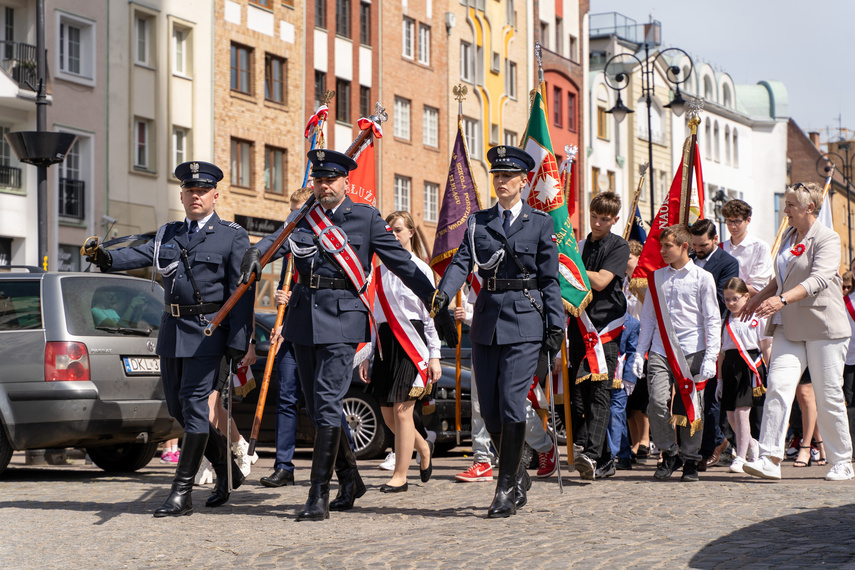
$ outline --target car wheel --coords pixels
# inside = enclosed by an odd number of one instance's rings
[[[343,400],[343,409],[349,425],[355,448],[355,454],[358,459],[372,459],[378,457],[387,448],[386,427],[383,421],[379,406],[374,399],[361,390],[351,390]]]
[[[135,471],[145,466],[151,461],[155,454],[158,446],[158,442],[141,443],[131,442],[127,443],[89,448],[85,449],[95,465],[108,472],[128,472]]]
[[[13,453],[12,447],[7,437],[2,424],[0,424],[0,475],[5,470],[9,463]]]

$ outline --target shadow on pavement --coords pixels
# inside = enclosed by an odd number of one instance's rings
[[[709,543],[693,556],[688,565],[692,568],[707,569],[722,567],[736,568],[757,566],[770,567],[781,565],[792,567],[852,565],[855,560],[855,504],[844,506],[813,509],[760,522],[743,528]]]

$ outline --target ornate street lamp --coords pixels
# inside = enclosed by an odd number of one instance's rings
[[[651,59],[649,52],[649,44],[645,43],[643,61],[632,54],[619,54],[611,58],[606,64],[604,71],[605,83],[617,93],[617,103],[605,113],[611,114],[618,123],[622,122],[626,115],[635,112],[624,105],[619,92],[627,87],[632,70],[640,65],[642,78],[642,94],[646,97],[648,136],[648,161],[650,165],[650,193],[651,221],[655,216],[655,191],[653,161],[652,132],[652,101],[655,90],[655,64],[661,57],[667,66],[665,76],[668,83],[675,86],[675,93],[673,99],[666,106],[678,117],[682,116],[687,102],[683,99],[679,86],[689,79],[693,71],[693,63],[690,56],[681,48],[670,48],[660,51]],[[690,65],[685,75],[679,65],[672,65],[668,62],[676,60],[683,55]]]

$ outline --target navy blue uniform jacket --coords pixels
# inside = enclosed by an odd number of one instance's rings
[[[286,315],[283,337],[292,343],[308,345],[367,342],[370,338],[368,310],[354,289],[316,289],[297,283],[293,288]],[[376,208],[367,204],[355,203],[347,196],[330,219],[347,234],[348,242],[356,254],[367,277],[370,269],[372,256],[376,253],[387,267],[428,306],[435,290],[434,285],[410,258],[410,254],[401,246]],[[338,265],[331,262],[319,251],[308,257],[295,257],[294,263],[297,274],[307,276],[311,274],[346,280],[347,276],[339,272]],[[300,248],[309,248],[316,245],[314,233],[306,220],[302,219],[289,237]],[[264,254],[281,233],[281,229],[263,239],[255,246]],[[287,239],[273,259],[279,258],[290,252],[290,243]]]
[[[180,256],[181,249],[187,249],[189,262],[204,303],[224,303],[236,288],[243,254],[250,245],[246,231],[236,224],[221,220],[215,212],[205,225],[200,228],[191,243],[188,237],[187,225],[183,222],[167,223],[159,254],[159,265],[164,267],[178,260],[177,270],[170,276],[163,276],[164,304],[197,305],[192,285]],[[157,352],[160,356],[177,358],[224,355],[226,346],[245,351],[252,331],[254,288],[245,293],[211,337],[205,337],[204,332],[206,324],[199,316],[174,317],[164,311],[158,336]],[[111,272],[153,266],[154,239],[140,246],[110,250],[112,257]]]
[[[703,269],[711,273],[716,283],[717,297],[721,315],[723,316],[726,309],[723,294],[723,287],[731,278],[739,276],[739,263],[734,257],[719,247],[717,247],[715,251],[708,257]],[[696,260],[695,254],[691,254],[692,259]]]
[[[529,273],[529,278],[537,279],[537,289],[530,291],[532,298],[543,307],[549,323],[563,328],[565,321],[558,276],[558,250],[553,238],[554,228],[551,217],[523,203],[521,212],[509,229],[508,243]],[[484,281],[475,304],[470,333],[471,341],[484,345],[542,341],[544,337],[544,326],[542,318],[522,291],[487,291],[486,279],[493,276],[494,271],[478,270]],[[467,219],[467,227],[476,224],[474,242],[478,260],[486,263],[494,252],[505,247],[501,237],[504,233],[497,205],[492,208],[476,212]],[[450,296],[455,295],[473,268],[475,262],[468,232],[444,275],[440,288]],[[495,270],[498,279],[521,279],[526,277],[506,251],[504,259]]]

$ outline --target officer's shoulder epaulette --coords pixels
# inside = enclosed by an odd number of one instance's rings
[[[542,216],[549,218],[550,216],[546,213],[540,210],[532,208],[531,212],[533,215],[537,215]]]
[[[219,222],[220,224],[231,228],[236,230],[239,229],[243,229],[241,225],[237,224],[236,222],[225,220],[220,219]]]
[[[360,209],[358,208],[373,210],[371,211],[376,211],[380,213],[378,209],[374,206],[370,204],[361,202],[353,202],[352,207],[355,209]]]

